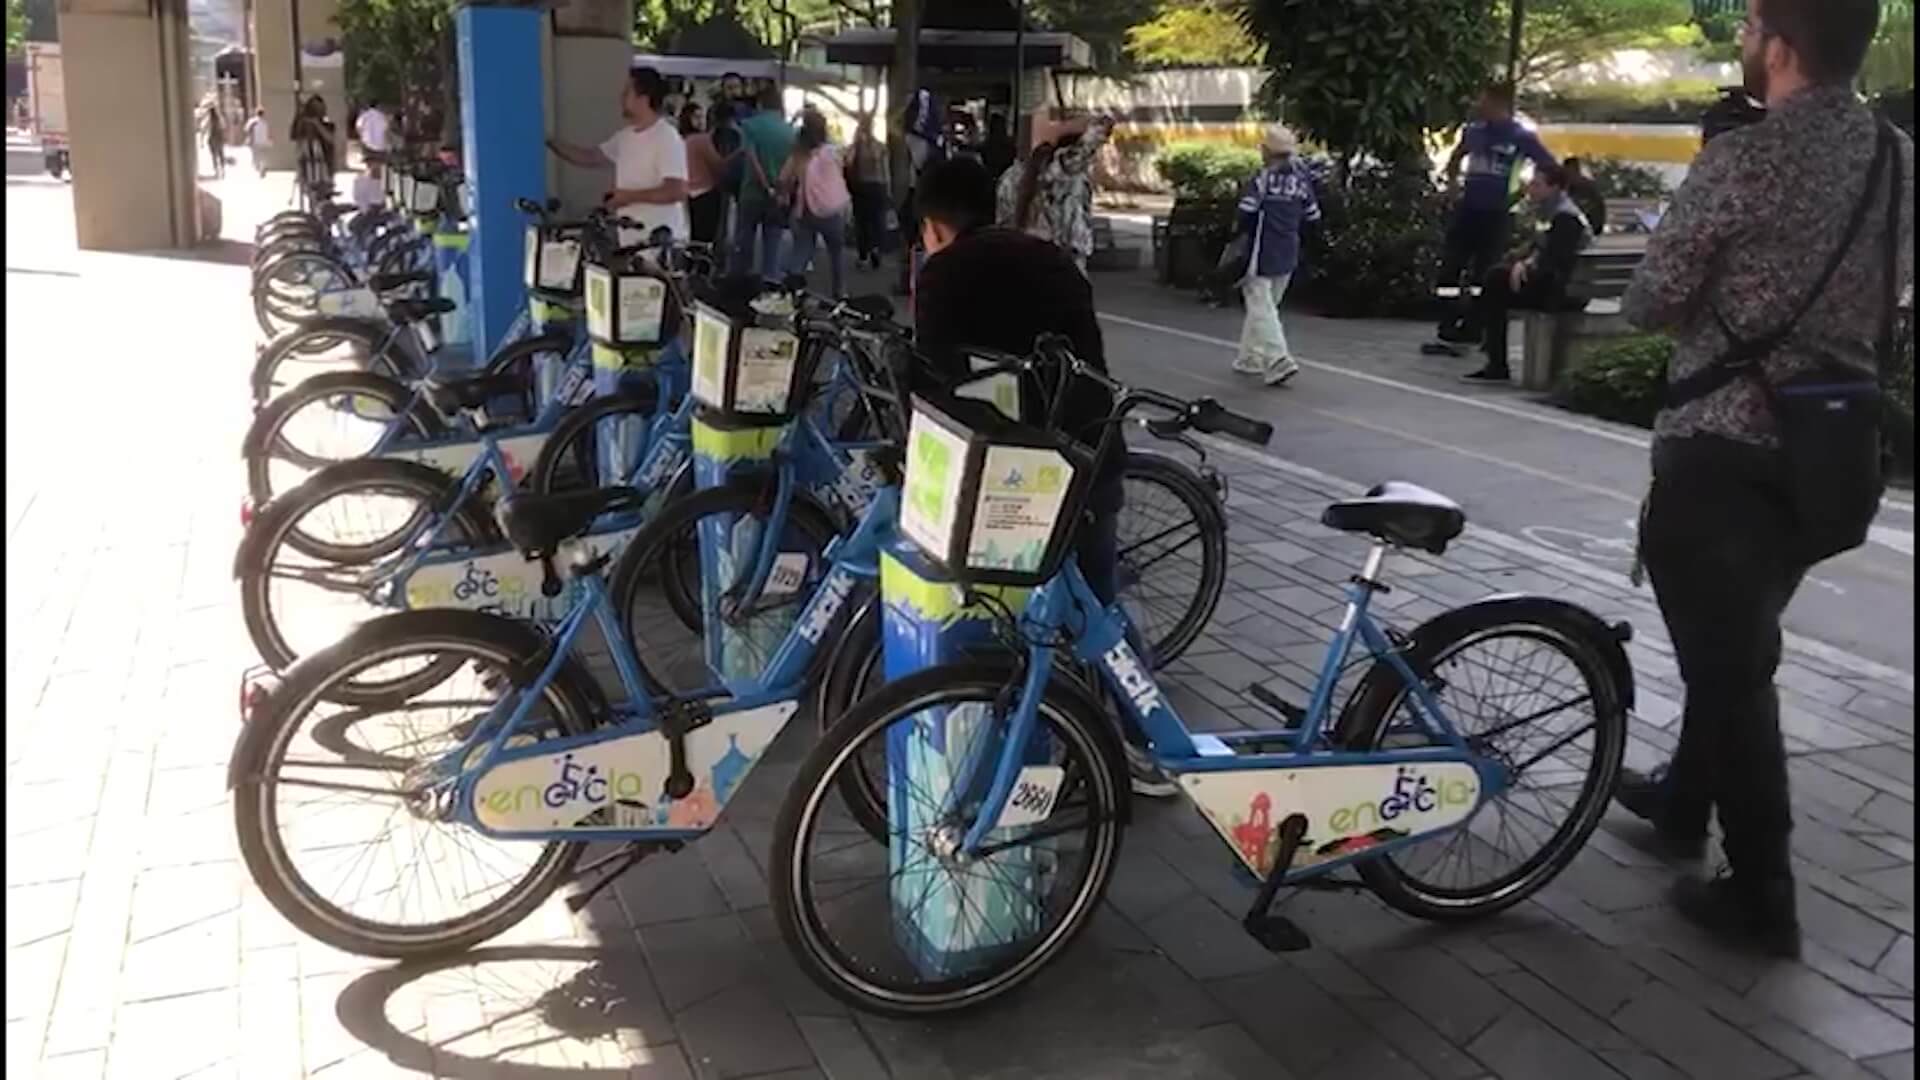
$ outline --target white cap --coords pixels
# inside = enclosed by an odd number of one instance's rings
[[[1291,153],[1297,151],[1297,138],[1292,130],[1283,124],[1275,124],[1267,129],[1263,141],[1263,146],[1266,151],[1272,153]]]

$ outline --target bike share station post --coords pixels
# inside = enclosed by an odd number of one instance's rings
[[[890,681],[988,649],[1006,648],[994,635],[995,616],[1017,619],[1062,545],[1071,544],[1072,526],[1090,470],[1039,433],[1005,421],[1019,411],[1010,376],[985,401],[955,400],[944,409],[916,400],[909,435],[899,536],[881,559],[884,670]],[[970,823],[996,781],[1006,727],[976,704],[929,708],[909,724],[894,725],[887,736],[892,929],[896,942],[927,978],[953,977],[996,964],[1004,950],[1037,931],[1046,917],[1045,896],[1058,859],[1050,841],[1011,845],[982,860],[960,850]],[[1025,827],[1047,819],[1063,779],[1062,769],[1048,764],[1048,737],[1037,730],[1027,740],[1004,812],[984,839],[986,847],[1015,839]]]

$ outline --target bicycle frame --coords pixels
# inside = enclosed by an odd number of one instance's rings
[[[575,573],[582,590],[556,633],[546,664],[528,687],[496,704],[456,750],[435,759],[426,782],[454,785],[453,818],[491,837],[536,840],[668,840],[695,837],[712,825],[757,759],[793,716],[824,634],[860,580],[878,580],[881,543],[894,532],[898,511],[898,489],[882,488],[852,534],[834,539],[825,553],[828,570],[761,674],[726,690],[667,697],[648,685],[600,575]],[[608,640],[625,699],[612,708],[612,725],[589,733],[509,748],[511,736],[526,730],[536,702],[561,671],[589,621],[595,623]],[[662,790],[667,774],[669,719],[682,725],[687,758],[700,785],[689,796],[659,805],[639,798]]]
[[[1368,612],[1387,548],[1377,544],[1349,590],[1346,611],[1328,646],[1305,718],[1299,727],[1223,735],[1193,734],[1128,642],[1131,625],[1123,609],[1100,604],[1070,556],[1060,575],[1033,592],[1018,625],[1028,641],[1051,642],[1072,630],[1074,656],[1098,670],[1112,697],[1148,736],[1156,762],[1168,772],[1256,873],[1267,872],[1259,857],[1273,832],[1255,811],[1276,801],[1259,779],[1283,779],[1295,797],[1311,802],[1342,798],[1355,806],[1371,804],[1378,794],[1361,790],[1366,783],[1388,780],[1389,792],[1374,811],[1377,820],[1397,820],[1403,813],[1428,815],[1419,828],[1395,837],[1374,837],[1345,851],[1335,846],[1355,836],[1338,837],[1320,853],[1305,848],[1286,881],[1317,875],[1362,857],[1371,857],[1463,826],[1488,798],[1504,790],[1509,779],[1502,767],[1471,753],[1434,693]],[[1324,741],[1333,694],[1356,641],[1397,676],[1431,745],[1398,750],[1352,751],[1329,747]],[[1028,650],[1022,690],[990,766],[977,754],[951,788],[961,806],[980,795],[979,809],[963,841],[963,850],[978,855],[1005,810],[1038,720],[1038,707],[1052,673],[1053,646],[1038,644]],[[1245,822],[1226,820],[1227,801],[1248,790],[1256,791]],[[1226,801],[1208,794],[1209,777],[1236,780]],[[1366,815],[1349,812],[1346,819],[1356,826]]]

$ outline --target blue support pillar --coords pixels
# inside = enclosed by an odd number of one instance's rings
[[[544,99],[540,41],[545,8],[466,5],[457,10],[456,21],[463,132],[464,171],[474,197],[469,282],[475,353],[483,359],[499,346],[526,303],[522,270],[525,219],[514,206],[516,198],[546,200]]]

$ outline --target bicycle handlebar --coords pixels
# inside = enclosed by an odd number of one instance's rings
[[[1108,424],[1121,422],[1134,408],[1145,405],[1161,409],[1175,415],[1153,427],[1156,434],[1171,435],[1188,428],[1211,434],[1224,435],[1262,447],[1272,439],[1273,425],[1230,411],[1210,396],[1190,401],[1152,390],[1127,386],[1078,357],[1065,337],[1049,333],[1036,340],[1033,356],[1018,358],[983,350],[970,350],[993,361],[988,367],[954,383],[956,387],[1004,373],[1030,374],[1043,363],[1058,364],[1063,372],[1092,380],[1117,396]]]

